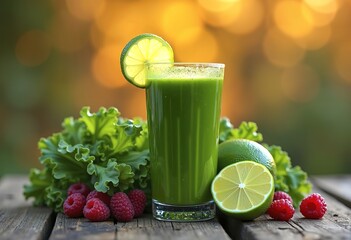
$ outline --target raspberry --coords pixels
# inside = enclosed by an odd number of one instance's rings
[[[279,199],[281,200],[277,200],[273,201],[267,212],[268,212],[269,216],[276,220],[288,221],[289,220],[292,218],[295,212],[295,210],[292,204],[289,200],[285,199]]]
[[[147,199],[145,194],[142,190],[138,189],[133,189],[135,190],[131,190],[128,194],[128,196],[134,208],[135,213],[134,216],[134,217],[138,217],[142,215],[144,211]]]
[[[132,204],[130,200],[127,195],[123,192],[116,192],[112,197],[110,203],[110,209],[112,213],[112,214],[118,221],[127,222],[132,220],[134,216],[134,209]]]
[[[74,193],[80,193],[86,197],[89,194],[90,190],[88,186],[83,183],[77,183],[70,185],[70,187],[68,189],[67,194],[68,196]]]
[[[278,191],[274,193],[274,196],[273,201],[282,199],[286,199],[290,201],[293,205],[293,201],[290,195],[285,192],[281,191]]]
[[[97,198],[92,198],[87,201],[85,206],[83,210],[84,217],[90,220],[91,221],[103,221],[107,220],[110,216],[110,210],[108,206],[101,200]]]
[[[74,193],[70,195],[69,195],[64,202],[63,207],[64,213],[69,217],[81,217],[83,214],[83,209],[86,203],[86,199],[85,196],[80,193]]]
[[[310,195],[303,199],[300,205],[300,211],[302,215],[306,218],[313,219],[319,219],[323,217],[327,210],[327,205],[324,199],[321,195],[317,193],[314,193]]]
[[[91,191],[87,196],[87,201],[93,198],[97,198],[104,202],[108,207],[110,204],[110,199],[111,199],[109,195],[107,193],[99,192],[95,190]]]

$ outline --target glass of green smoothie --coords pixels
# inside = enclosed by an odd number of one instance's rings
[[[147,115],[148,122],[151,169],[152,199],[153,214],[156,219],[170,221],[199,221],[211,219],[215,216],[215,206],[210,191],[210,185],[217,172],[217,153],[222,89],[224,74],[224,64],[212,63],[153,63],[147,65],[146,85]]]

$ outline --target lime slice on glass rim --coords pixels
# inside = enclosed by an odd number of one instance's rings
[[[146,33],[137,36],[130,40],[123,49],[121,54],[120,61],[122,73],[127,80],[134,85],[141,88],[145,88],[147,85],[147,64],[152,63],[174,63],[174,56],[173,51],[171,47],[165,40],[158,36],[153,34]]]
[[[274,191],[274,180],[272,175],[266,167],[261,164],[251,161],[242,161],[230,165],[221,170],[219,174],[214,179],[212,183],[211,190],[215,203],[224,214],[229,215],[241,220],[253,220],[267,211],[273,199]]]

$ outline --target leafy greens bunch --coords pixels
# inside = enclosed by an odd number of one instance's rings
[[[287,193],[292,197],[295,207],[297,207],[301,201],[311,190],[312,186],[308,179],[307,173],[305,172],[298,166],[293,167],[291,163],[291,159],[286,151],[283,151],[281,147],[274,145],[270,145],[263,143],[263,138],[262,134],[258,132],[258,128],[255,122],[243,122],[235,129],[228,118],[222,118],[220,124],[220,132],[219,141],[220,143],[231,139],[246,139],[254,141],[262,144],[272,155],[274,159],[276,166],[276,175],[274,176],[275,184],[275,191],[283,191]]]
[[[150,196],[150,170],[147,123],[140,118],[130,119],[121,118],[119,110],[112,107],[108,109],[102,107],[95,113],[91,113],[89,107],[82,107],[79,118],[67,117],[62,124],[62,131],[54,134],[49,137],[40,139],[38,145],[41,155],[39,159],[44,169],[31,169],[29,176],[30,183],[24,187],[24,194],[26,198],[34,198],[34,205],[44,205],[52,208],[57,212],[62,211],[62,207],[69,185],[78,182],[82,182],[101,192],[105,192],[111,195],[115,192],[138,188],[142,189]],[[293,199],[296,206],[311,189],[311,185],[307,179],[307,174],[298,166],[292,167],[289,155],[278,146],[263,144],[270,152],[274,158],[277,169],[275,180],[276,191],[280,190],[288,193]],[[262,134],[257,132],[257,125],[252,122],[242,122],[238,128],[234,128],[228,118],[222,118],[220,124],[220,131],[219,142],[234,139],[248,139],[261,143],[263,139]]]
[[[120,112],[115,108],[101,108],[95,113],[91,113],[88,107],[83,107],[80,113],[80,117],[76,119],[69,117],[65,119],[62,124],[63,130],[47,138],[41,138],[38,144],[41,154],[39,158],[40,163],[45,167],[41,170],[37,169],[31,169],[29,176],[30,184],[24,187],[24,194],[26,198],[34,197],[34,205],[46,205],[58,212],[62,211],[62,207],[69,185],[76,182],[82,182],[101,192],[106,192],[110,194],[117,191],[125,191],[132,188],[140,188],[150,193],[149,171],[148,136],[146,122],[140,119],[124,119],[120,116]]]

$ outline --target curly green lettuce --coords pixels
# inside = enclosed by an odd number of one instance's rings
[[[269,145],[265,143],[262,143],[263,137],[261,133],[258,132],[258,128],[256,123],[252,122],[242,122],[237,129],[231,124],[229,118],[222,118],[220,122],[220,134],[219,139],[220,143],[232,139],[246,139],[258,142],[262,144],[265,148],[267,148],[272,155],[274,159],[276,166],[277,171],[274,177],[275,181],[275,191],[283,191],[288,193],[292,197],[295,207],[297,207],[301,201],[306,195],[310,193],[312,188],[312,184],[308,181],[308,177],[306,172],[305,172],[298,166],[292,167],[291,160],[286,151],[283,151],[281,147],[274,145]]]
[[[76,182],[82,182],[99,191],[111,194],[117,191],[126,191],[133,188],[139,188],[149,192],[150,184],[147,123],[138,118],[134,119],[123,119],[116,108],[101,108],[95,113],[91,113],[89,107],[83,107],[77,120],[72,117],[64,119],[61,132],[55,133],[49,137],[40,139],[38,145],[41,155],[39,159],[44,169],[31,169],[29,176],[30,183],[24,187],[24,197],[29,198],[34,198],[34,205],[42,205],[49,206],[57,212],[62,211],[62,207],[69,185]]]

